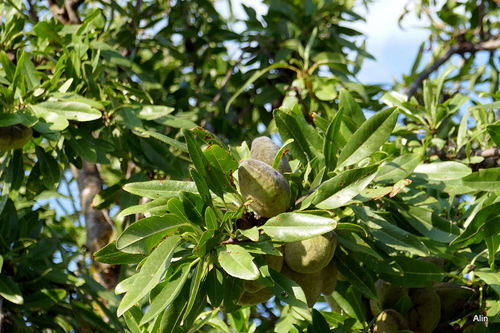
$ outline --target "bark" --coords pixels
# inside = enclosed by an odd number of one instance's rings
[[[79,189],[81,201],[82,212],[84,216],[86,225],[86,246],[88,251],[92,254],[99,250],[116,238],[116,230],[106,210],[97,210],[93,208],[92,203],[93,199],[102,189],[102,182],[96,165],[86,161],[83,161],[82,169],[78,169],[72,167]],[[91,273],[94,279],[109,290],[113,290],[118,282],[119,274],[119,266],[115,265],[105,264],[92,260],[91,269]]]
[[[78,14],[78,9],[80,5],[85,1],[83,0],[64,0],[62,6],[59,5],[57,0],[48,0],[49,5],[50,9],[53,14],[59,21],[65,25],[72,24],[82,24]]]

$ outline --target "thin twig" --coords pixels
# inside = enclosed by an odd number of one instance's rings
[[[28,9],[31,17],[34,21],[38,22],[39,20],[37,13],[32,2],[32,0],[27,0],[28,5],[29,7]]]
[[[441,57],[437,59],[419,75],[416,79],[412,84],[408,93],[408,101],[414,95],[424,81],[435,71],[455,54],[463,54],[469,52],[474,53],[480,51],[492,51],[497,50],[500,46],[500,40],[496,39],[490,40],[475,44],[467,41],[457,44],[450,46],[445,54]]]
[[[212,101],[212,105],[215,105],[220,99],[223,91],[232,75],[234,70],[241,62],[244,58],[243,52],[235,63],[230,67],[222,81],[221,87],[219,89],[217,93],[214,97]]]
[[[458,44],[450,47],[446,53],[441,57],[439,58],[422,72],[415,80],[412,84],[408,93],[408,101],[414,95],[423,82],[425,80],[444,63],[451,58],[451,56],[457,53],[460,48]]]

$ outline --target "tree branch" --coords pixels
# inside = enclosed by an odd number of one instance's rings
[[[108,215],[106,210],[97,210],[93,208],[92,203],[93,199],[102,189],[102,182],[96,165],[84,160],[82,162],[82,169],[77,169],[72,165],[72,169],[78,184],[81,202],[82,212],[85,218],[87,239],[86,244],[88,251],[92,254],[101,249],[116,237],[116,233],[115,228]],[[92,277],[109,290],[113,289],[118,282],[119,266],[100,263],[93,260],[91,268]]]
[[[66,25],[71,24],[81,24],[81,21],[78,15],[78,8],[85,0],[64,0],[64,3],[62,7],[59,7],[57,0],[48,0],[49,5],[52,12],[55,17],[62,23]]]
[[[30,14],[30,17],[36,22],[40,21],[39,20],[37,13],[32,2],[32,0],[27,0],[28,6],[29,6],[28,10]]]
[[[446,53],[440,58],[439,58],[422,72],[415,80],[410,87],[408,94],[408,101],[414,95],[423,82],[425,80],[444,63],[451,58],[451,56],[457,53],[460,47],[458,44],[450,47]]]
[[[410,100],[412,96],[414,96],[416,92],[425,80],[435,71],[455,54],[474,53],[480,51],[494,51],[500,48],[500,40],[497,39],[493,39],[482,42],[476,44],[466,41],[450,46],[445,54],[441,57],[437,59],[419,75],[411,85],[408,94],[408,100]]]

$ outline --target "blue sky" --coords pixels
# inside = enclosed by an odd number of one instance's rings
[[[368,13],[361,7],[357,11],[366,18],[366,23],[356,23],[351,26],[367,35],[367,51],[375,57],[377,61],[366,60],[358,76],[359,81],[364,84],[393,83],[394,79],[400,80],[404,73],[409,73],[421,43],[427,38],[428,32],[422,28],[424,22],[419,21],[411,12],[403,21],[404,30],[397,24],[407,2],[403,0],[377,0],[369,6]],[[252,7],[261,15],[266,12],[266,8],[260,0],[232,0],[234,14],[242,19],[246,16],[241,4]],[[227,15],[228,11],[227,0],[220,0],[215,3],[216,8],[223,15]]]

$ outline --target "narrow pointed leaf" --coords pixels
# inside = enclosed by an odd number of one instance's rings
[[[153,181],[131,183],[124,185],[123,189],[128,192],[140,196],[144,196],[151,199],[156,199],[161,197],[165,198],[178,197],[180,192],[180,191],[184,191],[197,192],[197,188],[194,182],[187,181],[165,180],[151,180]]]
[[[13,303],[18,304],[23,304],[24,300],[19,287],[14,281],[12,281],[11,277],[4,274],[0,272],[0,296]]]
[[[155,246],[166,236],[175,232],[180,228],[189,226],[190,225],[181,220],[174,214],[167,214],[160,217],[158,216],[153,216],[139,220],[128,227],[118,238],[116,244],[117,249],[129,253],[148,253]]]
[[[471,244],[479,243],[489,236],[500,234],[500,202],[484,207],[479,211],[463,233],[451,242],[451,246],[465,247]]]
[[[477,172],[475,172],[464,178],[463,179],[463,183],[467,186],[474,189],[482,191],[491,191],[495,192],[500,191],[500,168],[491,168],[487,169],[481,169]]]
[[[344,205],[357,195],[372,181],[376,174],[377,166],[372,166],[368,167],[355,169],[345,171],[323,183],[316,191],[315,199],[311,202],[318,208],[323,209],[332,209],[340,207]]]
[[[175,250],[181,239],[180,236],[175,235],[165,239],[151,254],[147,259],[140,271],[120,303],[117,311],[117,315],[120,316],[152,290],[161,280],[168,269]]]
[[[413,288],[417,288],[430,287],[437,283],[441,282],[447,274],[439,267],[432,263],[402,256],[397,256],[392,259],[402,268],[403,272],[402,276],[381,273],[379,278],[398,285],[401,285]]]
[[[126,253],[121,251],[116,248],[116,241],[113,241],[98,251],[93,254],[93,259],[99,262],[104,263],[119,265],[131,264],[132,263],[137,263],[146,257],[146,254],[130,253]]]
[[[415,168],[421,163],[422,159],[421,155],[413,154],[406,154],[408,155],[403,155],[383,165],[380,169],[374,181],[384,183],[394,183],[400,180],[405,178],[412,173]]]
[[[399,251],[406,251],[412,254],[417,255],[425,256],[429,255],[429,251],[425,245],[414,235],[390,223],[375,213],[369,207],[360,207],[352,205],[351,207],[361,221],[367,228],[368,232],[376,239],[389,246]]]
[[[397,108],[393,107],[377,113],[361,125],[343,149],[338,159],[338,168],[340,168],[354,164],[369,156],[380,148],[387,140],[395,127],[399,112]]]
[[[439,162],[427,164],[421,164],[417,166],[413,171],[417,174],[423,174],[423,177],[433,180],[440,180],[444,181],[451,180],[460,179],[465,177],[472,173],[471,169],[465,165],[461,163],[452,161],[446,161],[442,162]]]
[[[283,213],[268,220],[261,228],[266,234],[270,236],[273,241],[280,242],[292,242],[311,238],[325,233],[335,229],[337,222],[333,219],[310,214],[300,213]]]
[[[157,316],[172,303],[181,291],[189,275],[191,266],[187,264],[173,276],[170,279],[157,296],[153,300],[150,305],[147,311],[144,315],[140,322],[140,326],[152,320]]]

